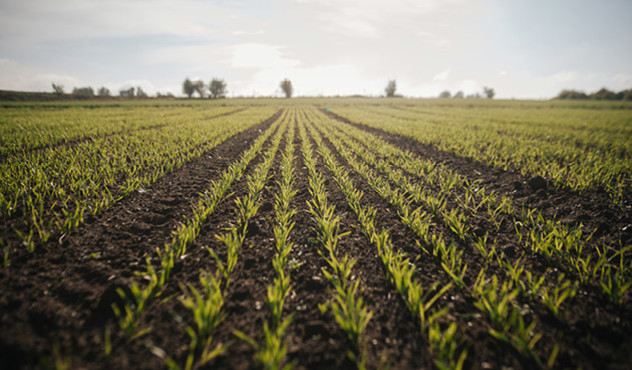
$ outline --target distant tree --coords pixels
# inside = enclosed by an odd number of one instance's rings
[[[157,92],[156,95],[157,98],[174,98],[174,95],[172,93],[168,92],[165,93]]]
[[[456,99],[463,99],[464,97],[464,92],[462,91],[458,91],[454,94],[453,98]]]
[[[119,95],[122,97],[130,98],[135,96],[135,88],[133,87],[131,87],[127,89],[123,89],[119,91]]]
[[[495,95],[495,92],[493,88],[487,87],[483,87],[483,91],[486,98],[489,99],[493,99]]]
[[[136,97],[143,98],[147,98],[148,96],[148,94],[144,92],[140,86],[136,88]]]
[[[563,90],[557,95],[556,99],[562,99],[579,100],[588,99],[588,94],[587,96],[585,92],[574,90]]]
[[[622,91],[623,95],[622,94],[621,100],[626,101],[632,101],[632,89],[630,89]]]
[[[604,88],[603,88],[598,91],[590,95],[590,98],[596,100],[615,100],[617,95],[613,92]]]
[[[99,88],[97,95],[101,97],[109,97],[110,95],[110,91],[109,89],[105,87],[100,87],[102,88]]]
[[[195,87],[193,83],[190,79],[186,78],[184,82],[183,81],[183,86],[182,90],[184,94],[186,94],[188,98],[191,98],[192,96],[195,91]]]
[[[205,85],[203,81],[202,80],[198,80],[193,82],[192,81],[193,89],[193,90],[199,94],[200,98],[203,98],[205,94]]]
[[[451,98],[451,94],[450,91],[446,91],[448,90],[441,92],[439,96],[439,98]]]
[[[396,80],[389,80],[385,89],[386,97],[395,97],[395,95],[397,88]]]
[[[73,95],[86,96],[94,96],[94,89],[93,91],[92,87],[81,87],[79,88],[74,88],[72,92]]]
[[[225,98],[227,91],[226,92],[227,85],[225,81],[217,78],[213,78],[209,84],[209,88],[210,94],[212,99]]]
[[[285,95],[286,98],[291,98],[293,94],[293,87],[291,82],[289,79],[285,79],[281,81],[280,86],[281,89]]]
[[[467,95],[466,98],[467,99],[481,99],[483,96],[479,93],[478,92],[476,93]]]
[[[63,85],[58,85],[54,83],[52,83],[53,92],[58,95],[63,95],[64,93],[64,89]]]

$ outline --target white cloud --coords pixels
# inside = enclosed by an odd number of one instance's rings
[[[611,78],[613,84],[621,89],[623,89],[632,88],[632,74],[617,74]]]
[[[240,30],[236,30],[238,31],[233,31],[233,33],[232,34],[236,36],[251,36],[260,35],[264,34],[264,30],[248,31]]]
[[[451,70],[449,67],[448,69],[444,70],[433,77],[433,81],[443,81],[447,79],[449,77]]]
[[[359,19],[350,19],[343,14],[339,15],[323,15],[317,18],[324,21],[325,25],[323,29],[332,33],[338,33],[347,36],[369,38],[378,38],[381,34],[377,27],[367,21]]]
[[[250,95],[254,92],[263,95],[281,95],[278,86],[280,81],[285,78],[289,78],[294,86],[296,95],[322,95],[366,93],[368,88],[372,93],[375,88],[375,82],[370,80],[358,67],[352,64],[338,63],[309,66],[290,56],[287,47],[279,45],[261,44],[240,44],[229,47],[233,54],[226,60],[232,68],[248,69],[252,71],[249,81],[238,81],[232,84],[236,94]]]
[[[304,10],[312,14],[316,14],[316,19],[323,23],[326,31],[352,36],[368,38],[377,38],[382,36],[392,28],[404,23],[418,20],[418,16],[427,15],[453,5],[463,3],[463,0],[453,0],[449,1],[441,0],[294,0],[307,9]],[[448,40],[433,37],[429,40],[444,45]]]
[[[54,40],[124,37],[144,35],[176,35],[194,37],[214,38],[229,35],[231,27],[236,21],[230,17],[231,12],[212,2],[202,2],[191,0],[136,0],[132,1],[116,0],[112,1],[86,0],[79,2],[71,0],[57,0],[53,2],[44,2],[37,0],[22,0],[9,5],[11,12],[0,12],[0,23],[7,34],[23,41]],[[251,20],[242,18],[241,22]]]
[[[176,64],[188,66],[204,66],[208,68],[213,66],[222,60],[225,60],[231,56],[231,50],[225,46],[209,45],[190,45],[188,46],[169,46],[145,50],[140,54],[141,62],[151,64]]]
[[[418,31],[417,33],[423,42],[432,45],[439,47],[444,47],[450,45],[450,41],[447,39],[440,36],[435,33],[427,31]]]
[[[482,88],[478,81],[470,79],[466,79],[457,84],[457,90],[461,90],[462,91],[466,94],[471,94],[479,92],[483,91],[482,90]]]
[[[553,81],[562,82],[567,82],[569,83],[574,81],[578,78],[579,74],[577,72],[573,71],[562,71],[557,73],[556,73],[547,77],[549,79]]]
[[[278,45],[264,44],[252,43],[254,44],[240,44],[228,47],[232,54],[228,60],[231,67],[238,68],[246,68],[283,70],[292,67],[298,66],[301,63],[297,60],[288,58],[284,52],[286,47]]]
[[[37,91],[52,91],[51,82],[65,86],[66,90],[70,90],[74,87],[82,85],[84,82],[75,76],[55,72],[25,65],[19,63],[3,57],[0,61],[0,88],[10,90]]]
[[[602,87],[619,90],[632,86],[632,70],[621,61],[629,59],[630,49],[614,43],[613,38],[603,39],[604,48],[598,50],[587,45],[581,57],[563,48],[555,52],[503,15],[514,6],[492,2],[428,0],[283,0],[274,2],[244,1],[158,0],[54,0],[0,1],[0,88],[50,91],[50,82],[58,82],[70,89],[74,86],[107,86],[114,92],[127,84],[153,82],[155,90],[179,93],[181,81],[186,77],[199,76],[207,82],[214,76],[225,78],[231,91],[240,94],[273,94],[281,78],[291,78],[299,94],[381,94],[388,79],[397,78],[400,92],[410,96],[435,96],[443,90],[479,93],[484,85],[494,87],[500,97],[552,97],[565,87],[593,91]],[[153,88],[148,84],[140,86],[149,91]],[[603,64],[606,59],[616,62]]]

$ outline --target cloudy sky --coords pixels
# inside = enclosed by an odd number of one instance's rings
[[[432,97],[444,90],[474,93],[486,86],[494,87],[499,98],[550,98],[564,88],[574,88],[590,92],[605,87],[614,90],[632,88],[632,46],[628,28],[632,21],[632,0],[541,0],[519,1],[486,0],[108,0],[0,0],[0,90],[51,91],[51,83],[63,84],[67,92],[78,86],[107,87],[114,92],[129,86],[140,86],[149,93],[168,92],[180,95],[182,81],[186,77],[208,81],[215,76],[225,79],[231,95],[280,95],[278,84],[284,78],[290,78],[298,95],[381,94],[388,80],[396,79],[399,93],[409,96]]]

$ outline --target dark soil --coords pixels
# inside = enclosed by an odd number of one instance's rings
[[[72,354],[73,363],[82,363],[98,352],[102,358],[103,327],[114,318],[110,305],[117,302],[116,288],[127,286],[135,271],[143,270],[146,259],[155,256],[155,249],[170,241],[172,232],[190,211],[200,193],[207,189],[228,165],[240,156],[264,130],[268,128],[280,116],[281,110],[272,117],[233,137],[146,188],[144,192],[135,192],[95,217],[90,217],[70,235],[58,235],[48,242],[37,246],[34,253],[12,254],[11,267],[0,270],[0,285],[4,288],[0,299],[0,356],[9,368],[35,367],[41,358],[51,357],[54,343],[60,343],[58,355]]]
[[[527,177],[516,171],[507,171],[465,158],[453,153],[439,150],[431,145],[421,143],[411,138],[394,134],[351,121],[332,112],[321,109],[326,115],[367,131],[394,145],[406,150],[424,159],[443,164],[471,181],[480,180],[482,186],[495,192],[512,196],[518,210],[523,205],[539,210],[546,218],[555,218],[570,226],[583,225],[583,229],[586,234],[594,233],[592,239],[613,246],[632,244],[632,192],[623,196],[624,204],[620,207],[614,206],[606,191],[589,191],[582,193],[556,187],[549,181],[539,176]]]
[[[210,247],[224,260],[227,251],[216,237],[237,220],[233,201],[248,192],[247,181],[270,145],[270,138],[239,180],[229,189],[230,193],[202,225],[199,236],[176,266],[160,298],[152,302],[141,320],[141,327],[152,330],[142,338],[126,344],[110,306],[121,303],[116,288],[127,289],[131,281],[141,282],[135,272],[144,270],[146,258],[156,259],[156,248],[168,243],[179,224],[187,218],[199,195],[280,116],[280,111],[274,117],[235,136],[139,192],[135,192],[88,220],[69,235],[57,235],[53,240],[38,246],[33,254],[19,253],[12,255],[12,266],[0,270],[0,369],[54,367],[55,361],[71,360],[71,368],[104,369],[164,369],[166,357],[184,365],[190,340],[184,326],[192,324],[192,316],[177,299],[187,283],[199,288],[198,278],[201,271],[213,273],[218,267],[205,248]],[[261,207],[248,225],[245,242],[224,298],[227,316],[214,333],[213,343],[226,345],[227,351],[203,367],[217,369],[258,369],[253,348],[235,336],[236,329],[261,342],[263,324],[271,315],[265,303],[267,286],[273,282],[274,229],[274,207],[281,154],[287,144],[295,145],[295,190],[291,207],[297,211],[289,241],[294,243],[289,260],[299,266],[290,270],[291,290],[285,302],[284,317],[293,316],[286,333],[287,361],[300,369],[351,369],[355,365],[346,355],[352,346],[330,312],[321,313],[318,306],[332,299],[331,288],[321,270],[328,267],[319,252],[314,218],[308,213],[309,188],[307,172],[302,159],[300,135],[290,144],[284,136],[260,199]],[[362,287],[358,292],[373,315],[365,333],[369,368],[434,368],[427,338],[390,281],[373,245],[360,230],[357,219],[328,168],[314,147],[317,169],[325,177],[329,203],[335,205],[342,232],[348,232],[339,245],[340,254],[358,260],[352,271]],[[555,188],[545,179],[529,179],[515,172],[498,170],[393,134],[351,123],[423,158],[445,164],[467,178],[482,181],[482,185],[498,193],[510,195],[519,209],[522,203],[571,225],[582,222],[587,230],[596,230],[594,238],[613,246],[630,238],[630,210],[614,208],[606,193],[596,192],[581,194]],[[561,319],[553,316],[541,303],[524,301],[526,318],[535,318],[545,335],[535,350],[542,357],[550,353],[552,338],[560,344],[557,368],[632,368],[632,339],[632,304],[629,298],[621,306],[608,303],[595,287],[581,287],[580,295]],[[490,320],[480,314],[467,290],[452,287],[435,305],[450,308],[442,323],[457,322],[468,354],[466,368],[532,368],[536,365],[521,357],[514,349],[489,336]],[[407,254],[417,268],[416,277],[424,287],[451,282],[437,258],[423,252],[417,245],[419,238],[400,222],[396,211],[336,152],[331,142],[324,140],[338,162],[348,170],[354,185],[364,193],[362,201],[375,207],[377,229],[388,229],[394,248]],[[471,281],[483,262],[467,243],[458,244],[470,269],[466,277]],[[519,256],[519,243],[510,237],[511,225],[504,225],[497,237]],[[104,354],[104,336],[107,327],[111,331],[113,352],[108,358]],[[553,267],[534,256],[527,256],[530,267],[544,270]],[[436,225],[436,230],[452,240],[444,226]]]
[[[511,196],[519,210],[522,205],[536,209],[548,217],[555,217],[571,227],[583,223],[585,231],[593,232],[593,242],[606,243],[616,248],[632,241],[626,227],[630,219],[629,206],[623,211],[614,207],[607,193],[596,192],[580,194],[554,187],[542,177],[527,178],[515,172],[499,170],[417,142],[412,139],[389,133],[350,121],[333,113],[322,111],[327,115],[372,133],[384,140],[428,160],[442,163],[470,180],[482,180],[482,185],[498,193]],[[599,368],[606,362],[613,368],[626,368],[632,364],[632,359],[629,355],[632,343],[627,333],[632,329],[632,303],[628,297],[621,306],[609,303],[598,287],[581,285],[580,296],[575,298],[561,320],[553,316],[541,303],[528,302],[530,315],[538,320],[540,330],[544,330],[544,342],[549,338],[555,338],[561,347],[556,364],[563,367]],[[555,271],[564,266],[557,266],[526,250],[516,239],[511,225],[502,225],[499,231],[491,235],[498,239],[506,252],[513,252],[512,261],[520,257],[531,266],[532,271],[542,274],[548,269]],[[489,345],[481,345],[486,333],[469,335],[471,348],[468,358],[476,366],[477,355],[489,349]],[[481,259],[469,250],[464,249],[464,258],[469,267],[477,271]],[[454,313],[462,318],[475,310],[467,310]],[[485,354],[479,359],[490,365],[489,355]],[[543,354],[551,353],[552,347],[542,348]],[[501,354],[500,362],[492,367],[506,363]],[[444,235],[450,234],[442,229]]]
[[[130,131],[125,130],[107,133],[100,135],[80,137],[68,140],[62,139],[55,143],[29,148],[25,153],[44,151],[44,150],[53,149],[64,146],[69,147],[75,147],[83,143],[113,136],[120,135],[135,131],[155,130],[166,126],[169,124],[160,124],[156,125],[152,125],[140,127]],[[232,111],[205,117],[204,119],[208,120],[234,114],[243,111],[248,108],[242,108]],[[0,154],[0,161],[3,161],[14,154],[14,152],[7,154]]]

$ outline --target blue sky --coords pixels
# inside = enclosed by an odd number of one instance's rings
[[[409,96],[432,97],[444,90],[474,93],[486,86],[494,87],[499,98],[550,98],[566,87],[591,92],[603,87],[615,90],[632,88],[632,45],[627,30],[632,20],[632,1],[559,0],[555,1],[445,0],[289,0],[253,1],[153,0],[12,1],[0,0],[0,89],[50,91],[52,82],[64,85],[67,91],[79,86],[107,87],[114,92],[130,86],[140,86],[147,92],[170,92],[181,95],[181,84],[185,77],[208,81],[215,76],[226,79],[230,95],[279,95],[278,82],[284,78],[291,79],[298,95],[362,94],[379,95],[389,79],[397,79],[399,93]]]

